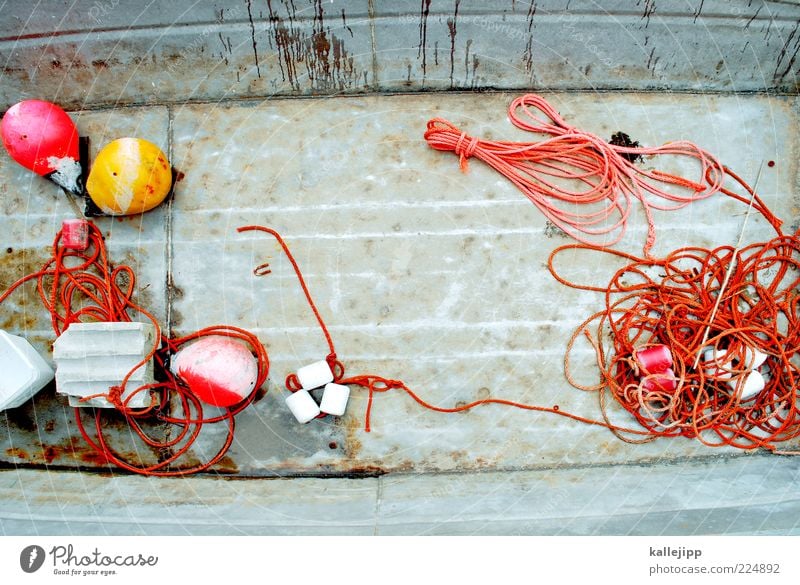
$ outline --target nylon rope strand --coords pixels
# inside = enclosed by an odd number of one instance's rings
[[[326,358],[334,374],[334,380],[337,384],[360,386],[368,391],[368,402],[365,414],[365,432],[371,432],[371,417],[374,395],[393,390],[400,390],[406,393],[417,403],[427,409],[442,413],[457,413],[467,411],[479,406],[492,404],[508,406],[526,410],[551,413],[587,424],[609,428],[616,432],[637,435],[649,435],[648,431],[616,425],[604,420],[596,420],[561,410],[558,406],[547,407],[498,398],[490,398],[480,399],[466,404],[453,407],[444,407],[432,404],[422,398],[402,381],[371,374],[346,377],[344,364],[338,359],[332,337],[311,295],[298,264],[286,242],[276,230],[264,226],[250,225],[237,228],[238,232],[258,231],[271,235],[277,242],[287,257],[297,277],[309,305],[326,340],[330,352]],[[292,393],[300,388],[295,373],[290,373],[285,380],[285,387]],[[266,269],[267,264],[262,264],[253,269],[253,274],[258,277],[267,275],[272,272]]]
[[[424,138],[432,149],[454,152],[459,158],[462,171],[467,172],[469,158],[476,157],[506,177],[555,225],[579,242],[609,247],[619,242],[625,234],[634,198],[642,204],[648,226],[643,251],[646,258],[657,240],[653,210],[676,210],[720,192],[725,173],[722,165],[714,155],[689,141],[679,140],[656,147],[621,146],[609,143],[592,133],[570,126],[548,102],[538,95],[528,94],[517,98],[510,104],[508,116],[512,124],[523,130],[546,136],[542,141],[532,143],[484,140],[468,135],[446,119],[434,118],[428,122]],[[632,163],[640,156],[671,155],[698,161],[700,170],[696,179],[691,180],[675,174],[641,168]]]
[[[134,302],[135,276],[133,269],[125,265],[111,267],[101,231],[90,221],[89,226],[89,247],[83,252],[68,250],[60,245],[62,231],[58,232],[52,245],[52,256],[39,270],[16,281],[0,297],[0,304],[27,282],[35,281],[38,297],[49,314],[54,333],[57,337],[73,323],[84,321],[99,321],[130,322],[135,314],[152,323],[156,331],[156,341],[143,360],[132,368],[120,383],[102,395],[86,396],[84,401],[101,396],[114,405],[131,431],[130,436],[139,441],[145,452],[155,457],[156,462],[149,465],[143,463],[137,446],[136,453],[122,456],[107,437],[108,409],[94,408],[94,422],[87,428],[83,413],[87,408],[75,408],[75,418],[78,429],[83,438],[100,456],[100,461],[134,473],[157,476],[181,476],[207,470],[222,459],[233,441],[236,415],[254,401],[269,372],[269,360],[265,348],[252,333],[232,326],[212,326],[183,337],[169,339],[162,334],[156,318],[148,311]],[[208,335],[218,335],[238,339],[248,346],[257,358],[257,379],[254,391],[239,403],[215,415],[205,416],[201,402],[185,384],[172,374],[167,366],[168,358],[184,344]],[[205,424],[218,424],[226,425],[226,434],[215,454],[199,462],[191,449]],[[126,390],[130,377],[152,359],[155,361],[158,382]],[[129,408],[129,401],[140,392],[152,392],[153,402],[150,407],[139,409]]]

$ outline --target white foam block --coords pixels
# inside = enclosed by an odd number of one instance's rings
[[[762,375],[757,371],[751,371],[744,380],[743,385],[741,382],[741,378],[737,380],[732,380],[727,384],[735,391],[737,387],[737,384],[742,384],[741,395],[741,400],[744,401],[751,399],[763,390],[765,386],[765,381]]]
[[[58,394],[76,398],[69,403],[84,407],[114,408],[113,404],[103,397],[81,402],[79,398],[108,393],[111,387],[120,385],[127,374],[131,374],[122,398],[130,409],[150,406],[152,402],[151,392],[139,392],[133,395],[136,388],[154,382],[154,367],[152,359],[132,371],[153,349],[157,341],[153,324],[133,322],[94,322],[90,323],[72,323],[54,342],[53,357],[56,364],[56,385]]]
[[[333,383],[328,383],[325,387],[320,406],[320,410],[325,413],[336,416],[341,416],[345,413],[351,389],[347,386]]]
[[[712,347],[708,347],[703,352],[702,359],[706,375],[719,379],[725,380],[729,380],[733,374],[729,370],[732,366],[731,360],[725,358],[728,352],[724,349],[716,350]]]
[[[27,340],[0,330],[0,411],[10,408],[18,407],[31,398],[49,382],[53,379],[54,373],[49,364],[41,357]]]
[[[296,374],[302,388],[308,390],[312,390],[323,386],[328,383],[333,381],[334,377],[329,365],[324,359],[305,366],[298,369]]]
[[[317,417],[321,412],[319,407],[309,393],[305,390],[299,390],[287,397],[285,401],[290,410],[299,423],[303,424],[307,423]]]
[[[744,352],[744,357],[741,363],[742,367],[749,367],[754,370],[760,367],[765,362],[769,355],[762,352],[756,348],[746,346]]]

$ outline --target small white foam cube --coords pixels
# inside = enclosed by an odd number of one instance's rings
[[[705,372],[707,376],[712,376],[718,379],[728,380],[733,376],[732,372],[728,371],[732,366],[730,358],[726,360],[725,357],[728,352],[726,349],[715,350],[715,347],[708,347],[703,352],[702,360],[706,366]]]
[[[762,375],[757,371],[750,371],[742,384],[741,379],[737,380],[732,380],[727,384],[736,392],[737,385],[741,384],[741,400],[744,401],[751,399],[763,390],[765,386],[765,381]]]
[[[302,388],[308,390],[312,390],[323,386],[328,383],[333,381],[334,375],[325,359],[305,366],[298,369],[296,374],[299,382]]]
[[[287,397],[285,401],[290,410],[300,424],[305,424],[317,417],[321,411],[311,395],[305,390],[299,390]]]
[[[351,389],[347,386],[333,383],[328,383],[325,387],[320,406],[320,410],[325,413],[336,416],[341,416],[345,413]]]

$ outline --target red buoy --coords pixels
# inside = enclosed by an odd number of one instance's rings
[[[254,390],[258,375],[258,362],[249,350],[241,343],[231,338],[217,335],[199,338],[199,340],[181,349],[175,354],[170,368],[174,374],[181,378],[195,395],[205,403],[220,407],[230,407],[242,401]]]
[[[0,131],[3,143],[10,156],[21,165],[38,174],[49,178],[68,191],[77,194],[82,193],[78,130],[72,120],[63,109],[53,103],[35,99],[20,102],[11,107],[4,115],[0,124]]]

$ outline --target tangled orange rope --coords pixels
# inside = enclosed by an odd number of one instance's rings
[[[119,386],[112,387],[104,396],[115,406],[137,438],[158,458],[152,466],[130,460],[117,453],[106,437],[104,409],[94,409],[94,437],[86,428],[82,414],[83,408],[75,408],[76,423],[82,436],[104,461],[135,473],[158,476],[179,476],[206,470],[222,459],[233,441],[236,415],[252,403],[268,376],[269,362],[266,350],[253,334],[239,328],[228,326],[208,327],[182,338],[169,339],[162,335],[156,317],[133,301],[135,274],[129,266],[123,265],[112,268],[109,262],[102,234],[94,224],[89,223],[89,247],[83,252],[65,249],[61,244],[62,232],[58,233],[52,245],[52,258],[39,270],[20,279],[0,296],[0,304],[26,282],[35,280],[39,298],[50,315],[54,332],[58,336],[72,324],[81,321],[132,321],[132,315],[139,314],[153,324],[156,330],[156,342],[145,358],[128,373]],[[256,357],[258,366],[257,380],[253,392],[239,403],[214,416],[204,416],[202,403],[191,390],[170,372],[167,363],[168,357],[186,343],[207,335],[219,335],[238,339],[247,344]],[[216,454],[204,461],[193,462],[190,450],[205,424],[227,424],[227,434]],[[155,360],[158,382],[138,387],[126,393],[126,386],[133,373],[151,359]],[[142,392],[153,393],[152,406],[141,409],[132,409],[128,405],[133,396]],[[159,433],[162,438],[153,437],[153,432]]]
[[[731,245],[710,249],[684,247],[657,261],[579,244],[560,246],[550,256],[549,269],[558,282],[574,288],[604,293],[606,307],[585,320],[570,338],[565,364],[566,377],[575,388],[609,393],[652,437],[685,435],[711,446],[728,445],[744,449],[763,448],[778,452],[777,444],[800,436],[800,369],[795,358],[800,347],[800,242],[793,236],[778,236],[770,241],[749,245],[735,255]],[[554,263],[561,254],[585,250],[614,255],[628,262],[613,275],[607,287],[575,283],[560,275]],[[646,383],[633,358],[634,349],[659,344],[668,345],[673,357],[677,388],[670,392]],[[594,348],[602,379],[596,386],[577,383],[570,370],[570,354],[575,343],[583,335]],[[741,392],[755,348],[765,354],[766,387],[750,400],[742,400]],[[705,347],[727,352],[722,366],[715,360],[692,367],[696,357]],[[716,315],[711,312],[730,262],[736,262]],[[703,333],[708,326],[712,333],[704,344]]]
[[[462,171],[467,171],[467,160],[471,157],[478,158],[511,180],[552,223],[580,242],[608,247],[620,241],[624,235],[634,199],[641,201],[649,225],[643,254],[648,258],[657,238],[653,210],[672,210],[682,208],[692,202],[709,197],[720,191],[724,177],[723,167],[715,156],[690,141],[674,141],[659,147],[622,146],[608,143],[594,134],[570,126],[546,100],[539,96],[528,94],[515,99],[509,107],[509,119],[520,129],[550,137],[535,143],[482,140],[468,135],[446,120],[437,117],[428,122],[424,138],[435,150],[452,151],[459,156]],[[696,160],[700,166],[699,176],[694,180],[656,170],[644,170],[632,162],[637,156],[675,155]]]

